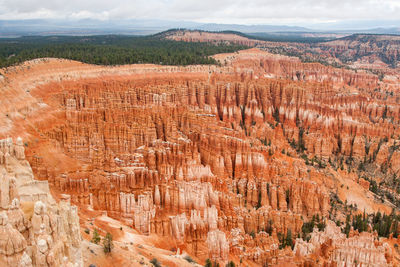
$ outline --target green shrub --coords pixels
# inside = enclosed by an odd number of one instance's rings
[[[195,261],[188,255],[187,255],[183,258],[190,263],[195,263]]]
[[[154,267],[161,267],[162,266],[160,262],[155,258],[154,258],[150,261],[151,265],[152,263]]]
[[[92,238],[91,242],[95,244],[99,244],[99,243],[101,239],[99,234],[97,230],[98,229],[94,229]]]

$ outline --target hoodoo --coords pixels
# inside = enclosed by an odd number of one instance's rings
[[[129,65],[109,67],[84,64],[68,60],[48,59],[29,61],[3,71],[5,78],[1,81],[0,134],[4,139],[0,141],[0,260],[11,266],[87,266],[95,263],[101,266],[123,265],[138,266],[155,259],[166,266],[179,266],[194,261],[203,264],[208,260],[225,266],[229,261],[248,266],[344,266],[395,266],[398,262],[398,214],[391,209],[400,202],[391,185],[397,184],[397,173],[400,168],[400,110],[398,89],[387,95],[383,89],[394,85],[369,72],[335,68],[317,63],[303,63],[297,58],[273,54],[257,49],[213,56],[223,64],[208,66],[193,65],[187,66]],[[101,247],[108,232],[113,236],[113,251],[106,255]]]

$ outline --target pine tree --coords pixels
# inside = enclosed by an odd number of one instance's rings
[[[293,242],[291,229],[288,229],[288,230],[285,242],[285,246],[290,246],[293,250],[294,245]]]
[[[212,263],[210,259],[206,259],[206,261],[204,267],[212,267]]]
[[[103,249],[105,253],[110,253],[113,248],[113,246],[112,235],[109,233],[107,233],[103,240]]]

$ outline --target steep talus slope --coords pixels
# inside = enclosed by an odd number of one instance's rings
[[[117,223],[100,212],[136,230],[136,234],[148,235],[147,242],[165,250],[187,252],[199,263],[208,258],[223,263],[229,259],[251,265],[306,264],[317,260],[330,265],[354,262],[375,263],[373,256],[379,258],[381,266],[393,262],[392,243],[369,244],[373,234],[352,232],[351,237],[369,243],[365,256],[340,252],[352,246],[353,242],[342,236],[334,236],[339,227],[330,226],[332,220],[345,222],[346,213],[337,207],[339,202],[362,206],[369,212],[390,210],[391,204],[378,202],[368,190],[368,181],[359,179],[356,165],[362,163],[375,170],[386,165],[387,173],[396,172],[399,167],[400,152],[395,145],[399,138],[399,117],[398,90],[389,95],[377,89],[386,85],[376,75],[333,68],[314,63],[305,64],[294,58],[273,55],[254,49],[232,54],[217,55],[223,66],[164,67],[149,65],[102,67],[51,59],[40,62],[29,62],[20,67],[4,70],[3,91],[8,97],[2,108],[3,136],[25,136],[27,157],[37,180],[47,181],[56,199],[70,195],[71,202],[80,207],[82,228],[101,227]],[[317,216],[329,225],[324,231],[311,233],[310,243],[294,238],[303,234],[304,224]],[[136,244],[132,234],[122,228],[114,233],[119,249],[125,241],[127,255]],[[167,265],[178,264],[180,259],[163,258]],[[378,170],[383,180],[386,174]],[[344,184],[353,185],[349,191]]]

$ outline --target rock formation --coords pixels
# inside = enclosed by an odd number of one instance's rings
[[[24,148],[21,137],[14,144],[11,138],[0,141],[0,149],[4,157],[1,162],[0,168],[1,174],[1,207],[3,211],[0,214],[0,262],[8,266],[82,266],[81,241],[79,226],[79,220],[76,207],[66,203],[56,203],[50,194],[47,181],[41,182],[33,180],[33,174],[29,164],[25,159]],[[29,212],[33,207],[33,215]],[[20,208],[24,205],[24,211]]]
[[[261,48],[274,53],[295,55],[309,62],[315,61],[318,62],[323,62],[334,65],[342,64],[354,68],[373,69],[386,72],[388,68],[399,68],[400,57],[398,52],[400,47],[400,36],[392,35],[355,34],[327,42],[305,43],[301,43],[289,42],[291,43],[266,41],[248,38],[234,33],[214,32],[204,32],[193,30],[176,30],[166,32],[162,37],[170,40],[190,42],[204,42],[218,44],[234,44]],[[302,77],[299,72],[298,77]]]
[[[316,228],[311,235],[310,241],[306,242],[301,239],[296,239],[296,244],[294,248],[294,253],[301,256],[306,257],[316,254],[320,254],[326,263],[330,266],[334,264],[337,266],[351,266],[355,265],[370,266],[391,266],[391,262],[386,259],[385,254],[387,250],[391,250],[386,243],[377,242],[377,236],[371,233],[364,232],[348,238],[341,232],[340,228],[336,226],[334,222],[328,221],[327,226],[323,232],[319,232]]]
[[[24,133],[24,141],[0,140],[0,206],[4,211],[2,228],[19,232],[11,253],[4,244],[3,260],[29,266],[59,266],[67,262],[80,264],[80,229],[76,204],[84,214],[105,211],[108,216],[121,222],[150,238],[173,242],[175,250],[183,250],[203,262],[208,258],[222,264],[232,258],[256,265],[292,263],[306,266],[316,255],[329,264],[348,264],[352,261],[388,264],[382,257],[382,251],[389,250],[383,245],[375,245],[370,235],[361,234],[347,239],[335,228],[328,226],[324,233],[314,232],[309,243],[297,238],[293,252],[290,246],[283,247],[283,238],[293,239],[301,234],[303,224],[316,216],[325,219],[333,215],[333,201],[338,198],[345,203],[347,191],[343,181],[354,184],[355,189],[368,191],[370,183],[350,169],[355,163],[372,164],[377,168],[386,167],[389,173],[399,170],[400,154],[398,147],[400,108],[396,94],[383,97],[383,92],[375,89],[386,85],[376,75],[362,71],[343,70],[314,63],[308,65],[295,58],[273,55],[254,48],[234,54],[217,55],[223,66],[193,66],[181,67],[145,65],[112,67],[97,67],[53,60],[35,65],[23,72],[31,87],[28,95],[25,90],[26,83],[11,79],[3,86],[16,104],[1,106],[0,111],[14,118],[8,130],[0,133],[6,137],[12,133]],[[24,214],[26,204],[31,206],[31,217]],[[61,201],[57,204],[49,193],[49,188]],[[365,195],[360,202],[369,201]]]

